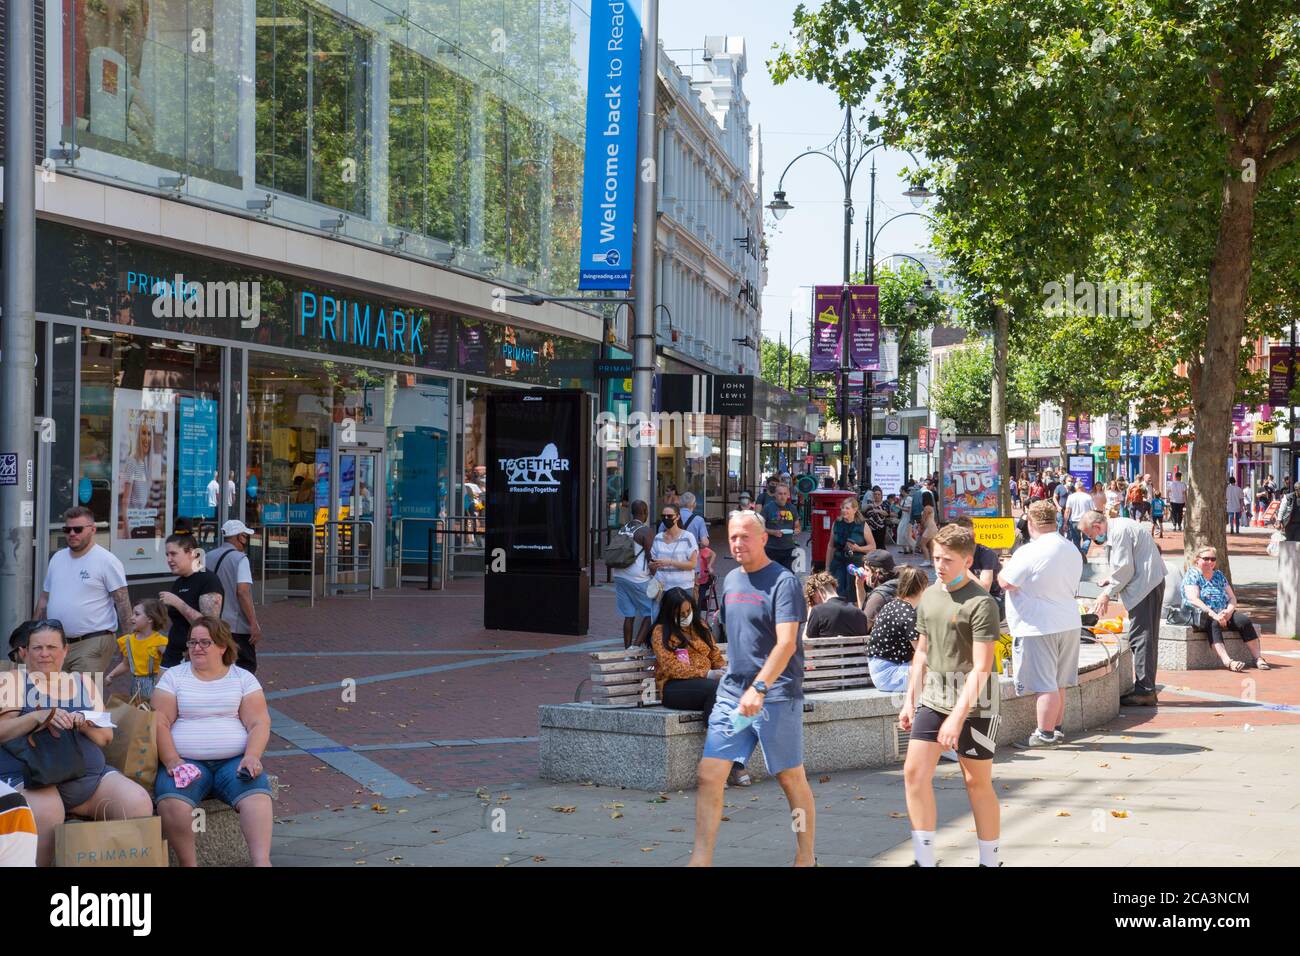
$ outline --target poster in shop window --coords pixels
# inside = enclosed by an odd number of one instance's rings
[[[1001,474],[999,465],[1002,439],[998,436],[958,436],[952,441],[940,441],[940,460],[941,522],[949,522],[961,517],[997,517],[1000,513]]]
[[[139,390],[115,389],[113,397],[113,451],[110,532],[111,551],[122,561],[127,574],[167,573],[164,543],[172,528],[173,500],[173,394],[170,390],[150,389]]]

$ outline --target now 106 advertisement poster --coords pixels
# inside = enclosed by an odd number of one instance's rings
[[[959,436],[952,441],[940,442],[940,498],[941,520],[947,523],[961,517],[996,517],[1000,515],[1000,499],[1003,477],[1000,472],[1002,440],[999,436]]]

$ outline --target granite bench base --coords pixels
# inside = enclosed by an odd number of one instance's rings
[[[1216,669],[1224,666],[1210,643],[1208,631],[1195,631],[1191,627],[1161,623],[1158,651],[1158,669],[1162,671]],[[1230,657],[1245,664],[1252,664],[1255,659],[1236,632],[1225,632],[1224,643]]]
[[[251,860],[246,842],[239,824],[239,815],[237,811],[220,800],[210,799],[201,802],[199,807],[204,813],[203,828],[195,834],[196,863],[200,867],[251,867]],[[272,800],[277,799],[280,787],[277,777],[271,776]],[[176,867],[180,865],[174,850],[168,845],[169,866]]]
[[[697,765],[703,754],[706,719],[701,713],[656,707],[613,708],[581,703],[542,705],[539,709],[541,778],[561,782],[585,782],[650,791],[684,790],[696,787]],[[907,735],[899,732],[897,715],[902,698],[872,688],[814,693],[805,697],[804,730],[804,766],[809,775],[886,766],[898,763],[906,749]],[[1119,714],[1119,697],[1133,687],[1133,663],[1125,640],[1107,654],[1101,646],[1085,645],[1081,648],[1080,684],[1066,690],[1065,731],[1073,734],[1102,724]],[[1016,696],[1012,680],[999,676],[1001,721],[997,741],[1001,746],[1028,736],[1036,726],[1035,695]],[[747,767],[756,780],[767,775],[761,748],[757,748]]]

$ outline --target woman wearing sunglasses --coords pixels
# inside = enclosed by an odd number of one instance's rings
[[[112,741],[113,729],[93,725],[87,718],[87,711],[104,711],[104,704],[89,674],[64,672],[63,668],[68,654],[68,642],[60,621],[44,620],[34,623],[28,638],[25,662],[27,670],[0,673],[0,743],[15,741],[38,732],[55,737],[65,734],[75,734],[83,772],[58,783],[27,788],[27,766],[6,748],[0,748],[0,781],[22,791],[35,817],[38,837],[37,852],[38,865],[49,865],[53,862],[55,829],[69,816],[91,819],[120,819],[152,816],[153,808],[148,792],[107,763],[102,748]]]
[[[1234,630],[1238,633],[1255,660],[1255,665],[1261,670],[1271,670],[1271,665],[1262,656],[1258,633],[1247,615],[1237,609],[1236,595],[1222,571],[1217,569],[1217,550],[1212,547],[1203,547],[1196,552],[1193,568],[1186,573],[1183,582],[1183,602],[1185,607],[1201,611],[1201,624],[1209,629],[1211,644],[1224,667],[1235,672],[1244,671],[1247,665],[1230,657],[1224,642],[1224,631]]]
[[[161,769],[154,788],[165,836],[182,866],[197,866],[191,811],[212,794],[239,812],[239,820],[254,866],[269,866],[273,818],[271,787],[261,761],[269,740],[270,720],[265,695],[256,677],[235,664],[239,648],[224,621],[204,616],[192,624],[187,637],[188,661],[165,671],[155,687],[152,700],[157,716],[157,742]]]

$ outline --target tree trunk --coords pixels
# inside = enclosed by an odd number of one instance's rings
[[[1222,204],[1219,231],[1209,278],[1209,304],[1205,347],[1198,375],[1191,377],[1195,437],[1189,472],[1189,494],[1184,553],[1187,561],[1198,547],[1213,546],[1219,551],[1221,569],[1231,577],[1226,542],[1226,467],[1231,429],[1231,412],[1236,396],[1240,354],[1251,269],[1254,216],[1255,184],[1229,175]],[[1231,158],[1234,168],[1240,168],[1242,157],[1261,154],[1247,147],[1234,147]]]
[[[1006,443],[1006,405],[1008,378],[1009,318],[1008,310],[1000,304],[995,307],[994,322],[993,363],[990,403],[990,431],[1001,439],[999,446],[999,473],[1001,477],[999,511],[1002,516],[1012,515],[1009,487],[1009,458]]]

